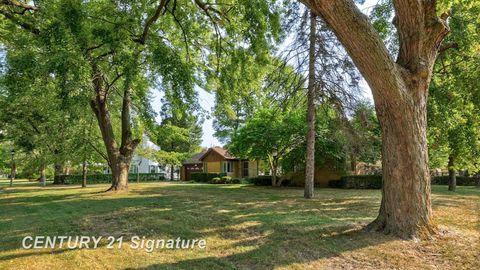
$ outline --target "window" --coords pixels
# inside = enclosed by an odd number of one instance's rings
[[[207,162],[203,162],[203,171],[206,173],[208,173],[208,169],[207,165],[208,163]]]
[[[137,173],[137,165],[131,165],[129,171],[131,173]]]
[[[156,173],[156,166],[152,165],[150,165],[150,173]]]
[[[222,163],[222,172],[227,173],[229,173],[233,172],[233,168],[232,163],[231,161],[226,161]]]

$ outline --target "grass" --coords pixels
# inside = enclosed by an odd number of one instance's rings
[[[117,194],[97,193],[106,189],[107,185],[97,185],[84,189],[74,186],[60,187],[48,186],[44,188],[26,181],[16,182],[13,188],[8,188],[8,181],[0,181],[0,269],[339,269],[479,269],[479,222],[480,188],[459,186],[456,193],[447,192],[445,186],[433,186],[433,201],[434,213],[442,233],[433,240],[419,242],[405,241],[378,233],[366,233],[361,228],[376,217],[380,199],[380,190],[353,190],[317,189],[315,199],[304,201],[302,189],[259,187],[240,185],[215,185],[155,183],[131,184],[129,193]],[[150,253],[140,249],[131,249],[125,243],[122,249],[107,249],[105,240],[98,249],[21,249],[21,239],[28,235],[63,235],[124,236],[126,240],[133,236],[145,236],[150,239],[166,239],[180,237],[186,239],[207,239],[207,249],[179,250],[158,249]]]

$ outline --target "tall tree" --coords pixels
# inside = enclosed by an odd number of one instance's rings
[[[480,37],[480,28],[471,26],[480,24],[479,12],[480,8],[480,3],[473,1],[452,6],[452,15],[449,21],[451,31],[445,42],[454,48],[450,50],[446,50],[441,53],[435,66],[433,79],[430,88],[430,96],[428,104],[428,133],[431,167],[449,168],[449,191],[455,191],[457,170],[466,170],[474,172],[480,171],[480,101],[480,79],[478,75],[480,71],[480,53],[478,49],[478,41]]]
[[[204,85],[205,77],[217,75],[214,71],[222,59],[223,47],[229,44],[251,44],[246,47],[254,54],[261,54],[269,45],[271,41],[278,38],[275,28],[278,23],[278,8],[274,3],[250,1],[239,1],[224,5],[207,3],[200,0],[188,1],[177,4],[177,0],[141,1],[130,2],[120,1],[85,1],[66,0],[62,1],[47,1],[29,3],[14,1],[3,1],[0,7],[0,14],[9,21],[1,26],[8,32],[10,46],[15,46],[16,36],[19,28],[25,30],[41,51],[51,55],[52,65],[62,66],[65,73],[77,75],[79,81],[91,84],[78,89],[90,92],[90,106],[96,117],[101,132],[112,173],[112,184],[108,191],[128,190],[128,172],[135,148],[139,144],[141,135],[135,127],[135,118],[142,116],[148,118],[148,90],[158,82],[160,90],[164,86],[173,86],[185,92],[191,92],[194,85]],[[135,113],[131,114],[133,104]]]
[[[314,183],[315,161],[315,99],[316,101],[315,92],[316,92],[315,85],[315,65],[316,31],[316,15],[312,12],[310,12],[309,55],[308,79],[307,102],[307,123],[308,129],[306,139],[306,155],[305,178],[304,198],[312,198],[314,195]]]
[[[198,105],[196,102],[196,95],[183,102],[179,98],[175,99],[172,91],[167,91],[166,95],[163,99],[162,109],[160,114],[162,118],[161,124],[157,126],[154,132],[155,142],[160,148],[155,155],[156,159],[160,162],[171,166],[170,171],[170,178],[174,180],[174,167],[182,165],[180,163],[199,150],[202,139],[202,134],[201,121],[194,112],[198,113]]]
[[[278,177],[279,166],[282,159],[299,146],[304,144],[305,140],[304,136],[306,129],[303,107],[299,109],[292,109],[280,110],[276,107],[270,108],[259,109],[254,117],[248,119],[246,123],[235,133],[227,147],[231,153],[242,158],[265,160],[269,165],[272,176],[272,186],[280,186],[282,182]]]
[[[383,177],[382,200],[378,217],[374,222],[369,225],[369,229],[382,231],[406,238],[428,237],[436,232],[436,226],[433,221],[431,205],[426,130],[426,108],[428,93],[428,88],[432,74],[432,69],[443,39],[449,31],[446,21],[448,14],[444,13],[439,17],[436,10],[436,1],[393,1],[395,13],[394,21],[399,39],[399,52],[395,61],[391,55],[381,38],[366,16],[357,8],[352,0],[327,1],[301,0],[309,8],[324,19],[343,45],[372,90],[377,113],[382,129],[382,163]]]

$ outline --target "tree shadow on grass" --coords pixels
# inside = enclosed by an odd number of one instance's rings
[[[137,235],[155,239],[167,239],[180,237],[184,239],[223,239],[228,243],[225,252],[214,246],[209,246],[205,252],[198,254],[203,258],[187,259],[167,264],[154,264],[143,269],[272,269],[276,267],[337,256],[343,252],[380,244],[396,238],[364,232],[361,228],[376,215],[380,197],[369,192],[337,196],[335,191],[326,191],[312,200],[304,200],[297,189],[274,189],[246,187],[234,188],[227,186],[199,185],[169,185],[143,188],[121,196],[95,194],[96,190],[80,193],[76,190],[52,191],[46,194],[38,195],[26,191],[21,197],[1,198],[0,203],[9,204],[6,212],[0,214],[0,239],[4,240],[0,251],[14,250],[20,248],[21,238],[26,235],[61,235],[130,236]],[[0,257],[0,261],[29,256],[19,253]]]
[[[396,238],[378,233],[367,232],[363,229],[356,226],[340,226],[314,230],[310,231],[310,237],[300,237],[293,235],[286,237],[282,231],[275,232],[271,235],[259,245],[255,242],[244,241],[240,245],[256,247],[246,252],[241,252],[223,256],[208,256],[200,258],[182,260],[172,263],[162,263],[136,268],[125,268],[125,270],[141,269],[145,270],[156,269],[270,269],[275,269],[295,264],[306,264],[314,262],[321,259],[325,259],[342,256],[342,253],[380,244],[390,241],[396,240]]]

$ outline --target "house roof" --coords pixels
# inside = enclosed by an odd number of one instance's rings
[[[237,158],[232,155],[225,149],[221,147],[211,147],[213,148],[209,148],[199,159],[200,161],[202,160],[209,154],[213,151],[220,155],[224,158],[228,160],[236,160]]]
[[[193,156],[186,160],[181,163],[183,164],[196,164],[201,163],[203,162],[199,159],[208,151],[202,151],[202,152],[194,154]]]

